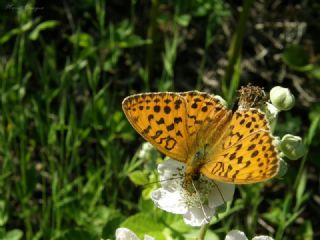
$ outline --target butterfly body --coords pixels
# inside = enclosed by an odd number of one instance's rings
[[[199,178],[201,171],[202,166],[209,162],[212,158],[219,148],[222,148],[221,143],[222,143],[221,139],[227,134],[231,119],[232,115],[230,110],[224,116],[220,116],[218,113],[215,117],[217,119],[211,119],[211,122],[208,123],[207,126],[200,130],[197,134],[194,145],[190,147],[189,157],[186,162],[185,186],[191,185],[191,180],[195,180]]]
[[[123,109],[129,121],[138,133],[164,154],[178,161],[186,163],[185,185],[190,185],[191,180],[202,174],[212,179],[229,183],[236,183],[243,184],[264,181],[276,175],[279,167],[279,159],[267,121],[263,113],[257,109],[248,109],[238,110],[233,113],[229,110],[214,96],[197,91],[179,93],[147,93],[130,96],[123,100]]]

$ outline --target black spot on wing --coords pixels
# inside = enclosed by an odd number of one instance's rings
[[[173,123],[167,126],[166,127],[167,131],[172,131],[174,128],[174,124]]]
[[[154,112],[158,112],[156,113],[160,112],[161,109],[159,105],[155,105],[154,108]]]
[[[169,114],[171,112],[171,108],[169,106],[165,106],[164,108],[164,112],[167,114]]]

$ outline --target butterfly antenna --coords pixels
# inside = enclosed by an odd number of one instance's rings
[[[200,195],[196,188],[193,180],[191,180],[192,185],[195,190],[196,194],[198,198],[198,200],[201,206],[201,208],[205,217],[207,223],[211,222],[210,221],[210,217],[208,216],[207,215],[204,209],[203,204],[202,204]]]
[[[212,181],[215,186],[218,190],[221,197],[224,203],[225,205],[226,203],[226,202],[221,191],[220,190],[219,186],[217,185],[215,181]]]

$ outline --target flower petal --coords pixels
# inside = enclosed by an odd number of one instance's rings
[[[271,237],[262,235],[261,236],[257,236],[252,239],[253,240],[275,240]]]
[[[214,208],[210,208],[207,206],[203,206],[203,208],[198,208],[192,207],[194,208],[189,208],[188,212],[185,214],[184,215],[184,220],[186,224],[193,226],[201,226],[210,222],[211,219],[215,213],[215,209]]]
[[[161,186],[167,190],[171,191],[175,191],[178,186],[182,184],[184,176],[184,172],[185,166],[184,164],[174,160],[169,159],[158,165],[158,171],[160,176]]]
[[[215,182],[215,188],[209,193],[208,202],[209,200],[208,204],[210,208],[214,208],[221,205],[227,203],[225,202],[230,201],[233,199],[233,195],[235,190],[235,185],[233,184],[229,184],[216,181]]]
[[[116,238],[116,240],[139,240],[139,239],[130,229],[126,228],[120,228],[116,229],[116,234],[115,232]]]
[[[156,239],[148,235],[144,235],[144,240],[154,240]]]
[[[172,213],[179,214],[184,214],[186,213],[188,209],[186,204],[185,203],[185,202],[178,191],[172,192],[166,190],[162,188],[156,190],[151,193],[151,198],[157,207],[161,209]]]
[[[248,240],[248,239],[244,233],[244,232],[237,230],[232,230],[230,231],[229,231],[225,238],[225,240]]]

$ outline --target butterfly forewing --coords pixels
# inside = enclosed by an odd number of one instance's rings
[[[177,93],[147,93],[143,94],[138,94],[125,98],[122,104],[125,113],[128,119],[137,132],[143,136],[148,141],[156,147],[159,151],[172,158],[184,162],[186,161],[188,154],[188,136],[186,128],[186,103],[184,98]]]
[[[226,131],[226,135],[222,138],[220,146],[209,158],[207,163],[202,166],[201,172],[209,178],[225,182],[244,184],[259,182],[264,181],[273,177],[277,174],[279,167],[279,157],[276,148],[273,143],[273,138],[270,132],[267,120],[265,118],[264,114],[256,109],[250,109],[252,110],[239,111],[235,112],[232,118],[228,131]]]

